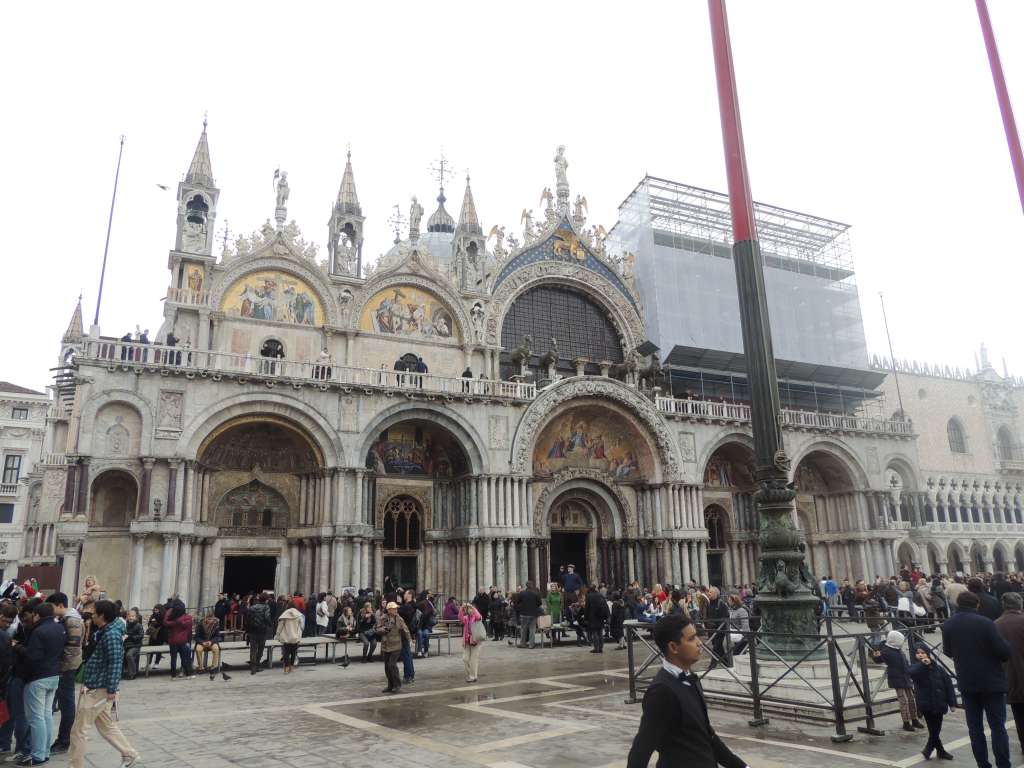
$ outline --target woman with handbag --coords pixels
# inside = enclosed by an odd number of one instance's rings
[[[480,613],[470,602],[464,602],[460,611],[459,618],[463,626],[463,658],[466,674],[466,682],[472,683],[477,681],[478,669],[480,652],[483,641],[487,639],[487,633]]]

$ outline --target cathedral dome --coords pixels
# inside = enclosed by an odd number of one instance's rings
[[[438,209],[428,218],[427,229],[427,233],[454,233],[456,222],[444,207],[446,198],[442,189],[437,198],[438,204]]]

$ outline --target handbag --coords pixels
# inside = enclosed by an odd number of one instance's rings
[[[486,640],[487,640],[487,633],[483,620],[478,620],[470,624],[470,633],[472,644],[478,644]]]
[[[922,606],[914,604],[913,608],[915,616],[920,618],[926,616],[926,609]]]
[[[730,633],[730,639],[731,643],[735,645],[740,643],[743,639],[743,635],[740,633],[733,632],[735,633]]]
[[[542,614],[537,617],[536,623],[537,629],[542,630],[546,629],[550,629],[552,624],[552,618],[550,614]]]

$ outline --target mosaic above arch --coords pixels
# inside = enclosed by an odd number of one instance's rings
[[[536,477],[550,477],[564,469],[575,467],[598,470],[618,481],[633,481],[652,478],[654,471],[654,462],[648,442],[626,418],[598,405],[586,405],[570,409],[556,416],[543,428],[534,446],[533,469]]]
[[[247,273],[236,280],[224,293],[220,307],[226,314],[251,319],[291,323],[312,326],[322,326],[325,321],[324,308],[315,290],[303,280],[289,273],[278,270],[262,270]]]
[[[383,288],[375,293],[364,305],[359,321],[360,330],[410,338],[459,339],[459,330],[451,311],[435,294],[416,286],[401,284]]]

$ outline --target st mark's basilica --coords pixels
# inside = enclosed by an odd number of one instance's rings
[[[658,299],[644,284],[648,253],[627,207],[611,232],[588,220],[585,197],[570,189],[565,149],[557,148],[539,212],[524,211],[515,233],[482,225],[468,178],[457,217],[446,210],[443,189],[430,216],[414,198],[397,244],[372,266],[363,257],[364,220],[350,156],[330,211],[326,260],[288,217],[288,174],[278,176],[273,220],[232,244],[215,243],[218,190],[205,126],[179,191],[162,328],[148,340],[84,329],[79,305],[65,333],[39,460],[26,476],[26,523],[21,565],[50,574],[71,595],[88,573],[129,605],[148,606],[176,592],[190,605],[209,605],[220,590],[302,590],[384,585],[384,579],[465,597],[480,586],[546,582],[557,566],[573,562],[588,580],[736,584],[754,581],[758,571],[749,410],[743,396],[741,355],[686,347],[649,332]],[[987,367],[976,376],[914,366],[900,372],[905,404],[896,412],[890,392],[894,361],[868,361],[858,312],[862,365],[780,362],[786,439],[799,494],[797,515],[812,572],[873,578],[915,561],[940,570],[969,570],[1023,559],[1016,410],[1020,387]],[[945,460],[946,404],[961,396],[985,400],[960,420],[980,452],[992,440],[992,470]],[[647,176],[626,202],[653,210],[670,199],[681,209],[690,189]],[[780,246],[776,267],[795,279],[844,280],[840,266],[808,266]],[[690,240],[654,226],[654,244],[700,251]],[[864,406],[885,396],[889,413],[866,416]],[[939,435],[921,440],[919,424]]]

